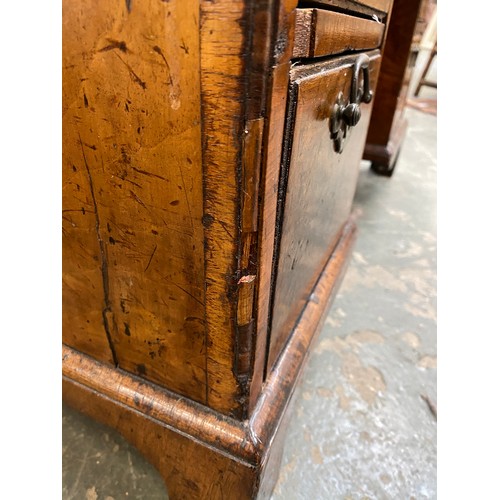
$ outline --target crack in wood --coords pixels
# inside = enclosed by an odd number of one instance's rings
[[[102,311],[103,324],[108,342],[111,351],[114,364],[118,366],[117,356],[112,342],[108,320],[108,314],[112,312],[109,297],[109,283],[108,268],[104,242],[100,233],[100,221],[97,204],[95,196],[93,181],[85,153],[84,144],[78,131],[79,139],[84,162],[88,177],[90,192],[94,208],[95,219],[96,221],[95,226],[101,257],[101,271],[105,306]]]

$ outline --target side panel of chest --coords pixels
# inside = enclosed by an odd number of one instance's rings
[[[199,2],[118,1],[66,0],[63,6],[63,282],[63,341],[77,349],[161,384],[199,401],[206,400],[204,309],[204,252],[199,51]]]

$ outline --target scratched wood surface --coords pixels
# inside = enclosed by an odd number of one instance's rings
[[[273,154],[279,157],[281,149],[280,131],[280,115],[285,109],[289,59],[293,37],[293,18],[281,18],[283,3],[289,13],[296,4],[296,0],[281,2],[258,0],[251,2],[224,0],[202,2],[201,58],[204,153],[204,211],[206,246],[206,293],[208,406],[241,419],[247,416],[262,384],[267,330],[263,324],[267,319],[266,289],[270,286],[268,271],[272,257],[272,239],[262,237],[260,217],[267,212],[270,219],[274,218],[276,206],[268,173],[277,177],[276,162],[266,171],[266,151],[269,133],[273,135]],[[269,96],[275,92],[269,73],[274,74],[274,64],[282,64],[280,71],[280,107],[270,106]],[[279,14],[280,20],[277,32],[275,22]]]
[[[339,239],[341,230],[350,213],[358,175],[362,152],[370,118],[371,104],[361,104],[361,121],[350,129],[342,153],[335,152],[329,129],[329,119],[332,108],[340,91],[347,97],[351,90],[352,68],[356,56],[348,56],[312,65],[298,66],[291,70],[291,93],[287,129],[289,134],[286,140],[290,148],[285,157],[281,192],[280,224],[281,237],[276,252],[278,256],[272,325],[269,349],[268,370],[273,366],[302,310],[325,263]],[[370,88],[375,89],[380,61],[379,51],[371,53],[370,74]]]
[[[204,147],[203,161],[205,186],[204,193],[204,220],[207,251],[205,277],[206,281],[207,389],[206,399],[209,406],[227,414],[241,414],[241,387],[234,370],[238,359],[237,318],[240,273],[239,259],[241,252],[241,199],[242,153],[245,126],[244,79],[245,74],[244,57],[247,20],[244,16],[243,1],[223,0],[216,2],[205,0],[200,3],[203,22],[201,28],[201,71]]]
[[[297,9],[293,58],[309,58],[341,53],[347,51],[372,49],[381,46],[385,24],[336,12],[317,9]]]
[[[197,401],[206,401],[206,350],[204,326],[204,261],[199,60],[199,3],[195,1],[178,2],[106,0],[64,0],[63,8],[63,341],[75,348],[166,386]]]

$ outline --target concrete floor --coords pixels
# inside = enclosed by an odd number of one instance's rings
[[[354,208],[359,214],[359,236],[350,268],[310,358],[296,397],[280,474],[272,500],[308,499],[320,500],[341,499],[436,499],[436,420],[426,400],[436,403],[436,117],[411,109],[406,110],[410,125],[394,176],[390,179],[373,175],[367,163],[362,164]],[[153,500],[167,498],[165,487],[156,470],[116,433],[64,407],[63,412],[63,498],[91,500],[136,499]],[[422,97],[432,96],[433,89],[423,89]]]
[[[272,500],[299,499],[436,499],[436,420],[424,398],[436,403],[436,118],[414,110],[407,110],[410,126],[393,179],[376,177],[363,163],[354,206],[359,213],[359,237],[351,265],[310,360],[298,394],[279,480]]]

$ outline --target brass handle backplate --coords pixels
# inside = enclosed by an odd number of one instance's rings
[[[349,99],[345,98],[342,92],[340,92],[333,107],[330,119],[330,131],[334,146],[335,152],[342,153],[344,142],[349,128],[356,126],[361,117],[361,111],[360,102],[369,103],[372,99],[373,93],[370,89],[369,69],[370,59],[366,54],[360,54],[355,61],[353,66],[351,88]],[[359,88],[359,78],[360,70],[363,70],[363,87]]]

